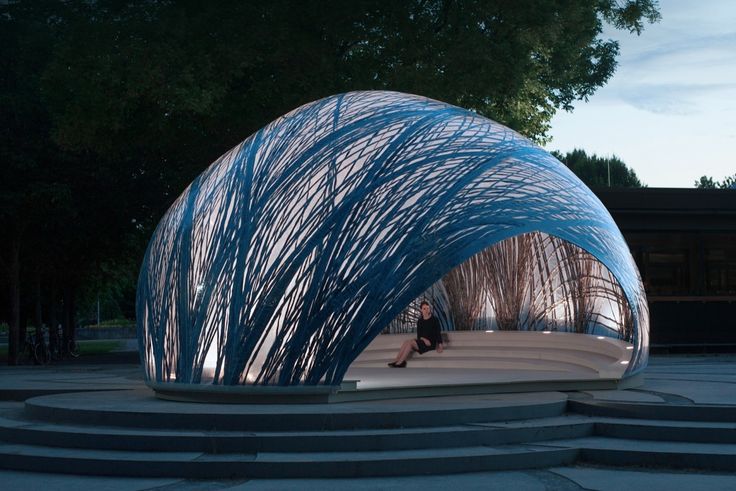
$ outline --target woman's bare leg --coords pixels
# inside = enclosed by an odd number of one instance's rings
[[[416,340],[412,339],[404,342],[401,347],[399,352],[396,358],[395,363],[400,364],[407,360],[412,350],[418,350],[417,343],[416,345]]]
[[[407,345],[412,340],[407,340],[402,343],[402,344],[394,360],[394,363],[399,363],[402,355],[404,352],[405,348]]]

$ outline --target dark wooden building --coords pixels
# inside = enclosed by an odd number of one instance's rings
[[[651,344],[654,350],[721,351],[736,351],[736,190],[647,188],[641,189],[599,189],[593,189],[611,213],[627,241],[641,273],[648,296],[651,320]]]

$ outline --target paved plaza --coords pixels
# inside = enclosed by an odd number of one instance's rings
[[[720,454],[732,455],[736,464],[736,444],[732,438],[736,428],[736,355],[712,355],[708,356],[653,356],[645,373],[643,386],[624,390],[591,390],[529,394],[492,394],[481,401],[489,408],[509,408],[534,398],[552,404],[561,397],[610,410],[646,410],[665,415],[676,411],[680,420],[693,420],[687,427],[724,434],[720,444],[697,442],[659,442],[656,449],[650,441],[636,443],[642,450],[666,454],[668,444],[685,460],[664,461],[664,465],[603,465],[582,461],[548,467],[497,471],[357,478],[235,479],[148,477],[114,477],[1,470],[0,475],[4,489],[52,489],[139,490],[166,489],[198,490],[204,489],[253,490],[305,489],[326,490],[359,489],[487,489],[544,490],[686,490],[736,490],[736,473],[732,470],[710,470],[693,462],[693,467],[687,466],[688,458],[696,459],[717,447]],[[128,399],[131,405],[136,397],[147,397],[139,366],[129,363],[98,363],[81,363],[41,367],[0,367],[0,395],[2,407],[8,414],[19,407],[23,399],[36,397],[37,406],[59,410],[73,407],[81,401],[111,410],[125,410],[125,394],[132,394]],[[475,408],[482,399],[464,398],[420,398],[402,401],[381,401],[358,404],[330,404],[325,411],[342,412],[356,411],[369,412],[380,406],[380,413],[413,411],[415,407],[430,412],[436,404],[454,410]],[[158,411],[159,405],[176,404],[153,399],[147,402],[146,411]],[[213,413],[239,411],[235,405],[210,409]],[[653,419],[650,414],[647,424],[649,428],[669,423]],[[70,393],[79,391],[92,392],[87,399],[80,399]],[[714,414],[717,421],[698,421],[705,415]],[[589,446],[596,444],[596,438],[588,437]],[[561,421],[561,417],[549,417],[548,421]],[[312,405],[309,411],[320,411],[317,405]],[[581,413],[573,418],[587,418]],[[14,451],[6,444],[6,452]]]

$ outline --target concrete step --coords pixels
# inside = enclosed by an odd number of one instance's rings
[[[560,351],[529,351],[466,349],[448,349],[440,353],[433,351],[420,355],[414,355],[409,359],[409,364],[414,367],[424,366],[429,367],[476,368],[501,369],[539,369],[543,367],[554,369],[570,370],[572,368],[580,368],[594,371],[616,363],[618,359],[595,353],[579,353]],[[383,367],[396,356],[396,349],[364,353],[351,364],[351,368],[366,367]]]
[[[564,349],[550,349],[532,348],[528,349],[508,347],[486,347],[474,345],[464,346],[452,345],[434,357],[448,356],[459,358],[465,358],[510,359],[520,358],[533,359],[556,359],[560,357],[564,360],[568,358],[574,359],[580,355],[576,350]],[[398,351],[398,347],[383,349],[377,349],[363,352],[355,361],[394,359]],[[591,360],[609,363],[617,360],[619,358],[603,353],[592,352],[587,355]]]
[[[736,444],[736,423],[699,422],[689,421],[669,421],[602,418],[595,418],[593,433],[598,436],[636,440],[642,440],[702,443],[725,443]]]
[[[483,423],[437,427],[357,430],[282,432],[202,431],[183,431],[105,427],[82,425],[56,424],[27,420],[17,417],[0,417],[0,440],[10,443],[70,448],[167,452],[172,451],[187,451],[217,453],[250,452],[306,452],[360,450],[365,451],[460,447],[464,446],[505,444],[578,437],[592,435],[593,424],[588,417],[540,419],[523,426]]]
[[[313,452],[250,452],[214,453],[186,451],[172,452],[119,451],[59,448],[38,445],[0,444],[0,467],[8,469],[93,475],[195,478],[254,477],[356,477],[452,473],[546,467],[569,464],[577,460],[612,466],[655,466],[698,470],[736,471],[736,445],[671,442],[594,437],[584,437],[522,444],[481,445],[445,448],[369,451]]]
[[[579,450],[579,457],[581,461],[612,466],[652,466],[685,469],[712,470],[736,472],[736,444],[673,442],[596,437],[582,438],[539,443],[538,445],[548,445],[553,448],[567,448]]]
[[[296,452],[311,451],[368,450],[425,448],[514,443],[596,435],[616,438],[709,443],[736,443],[736,424],[699,422],[618,419],[571,415],[510,422],[483,422],[435,427],[360,430],[247,432],[239,431],[198,431],[104,427],[84,425],[57,424],[25,420],[22,409],[16,408],[0,416],[0,441],[74,448],[89,448],[131,450],[225,452],[288,451]]]
[[[578,460],[612,466],[655,466],[736,472],[736,423],[673,421],[595,417],[573,414],[518,420],[481,421],[420,427],[371,427],[356,429],[277,431],[207,430],[97,426],[87,421],[70,424],[29,419],[26,407],[19,405],[5,405],[0,420],[0,468],[38,472],[52,472],[97,475],[195,478],[252,477],[360,477],[490,471],[567,465]],[[457,409],[447,400],[449,412]],[[206,413],[207,406],[197,406]],[[167,403],[170,408],[183,407]]]
[[[631,346],[621,341],[606,337],[568,333],[551,333],[512,331],[497,331],[493,332],[477,331],[466,331],[464,332],[445,332],[450,342],[445,345],[450,349],[493,349],[550,352],[566,351],[571,352],[593,352],[607,355],[617,359]],[[401,334],[397,335],[378,335],[361,354],[384,350],[396,352],[404,340],[417,338],[415,334]]]
[[[295,477],[355,477],[442,474],[508,469],[538,468],[570,464],[575,461],[578,452],[573,448],[556,448],[534,445],[477,446],[426,450],[402,450],[375,452],[339,452],[210,454],[194,452],[128,452],[95,450],[63,449],[32,445],[0,444],[0,468],[39,472],[68,473],[90,475],[193,478],[223,478],[246,477],[254,478]]]
[[[440,367],[447,368],[527,370],[550,370],[577,373],[581,371],[598,375],[603,378],[622,379],[633,351],[633,346],[608,337],[556,332],[521,332],[465,331],[445,333],[449,338],[443,353],[429,352],[421,356],[414,356],[408,365],[415,367]],[[351,369],[374,368],[393,360],[403,341],[415,338],[410,334],[398,335],[383,335],[376,337],[351,365]]]
[[[548,426],[591,425],[590,432],[586,435],[579,435],[575,437],[588,436],[593,436],[639,440],[702,443],[713,443],[736,444],[736,424],[732,423],[630,419],[598,417],[578,416],[570,413],[560,417],[547,418],[538,420],[518,421],[512,421],[504,423],[492,423],[493,427],[519,431],[524,430],[535,431],[539,428],[544,428]],[[532,437],[523,441],[541,441]]]
[[[712,422],[736,423],[736,406],[695,404],[676,404],[608,401],[592,400],[568,400],[568,411],[594,416],[635,419],[670,420]]]
[[[182,403],[158,400],[148,391],[119,391],[104,393],[80,393],[37,397],[25,401],[23,412],[25,418],[48,422],[84,425],[186,430],[245,431],[303,431],[430,427],[550,417],[564,414],[568,396],[555,392],[539,393],[420,398],[328,404],[260,405]]]
[[[184,450],[211,452],[290,451],[332,451],[348,449],[363,450],[433,448],[441,441],[444,447],[536,441],[594,435],[634,439],[715,443],[734,443],[736,439],[736,423],[639,420],[573,415],[558,416],[561,412],[531,419],[521,419],[516,407],[505,413],[488,412],[487,416],[502,416],[498,419],[477,420],[477,414],[455,414],[451,405],[447,413],[438,412],[432,426],[371,424],[377,421],[365,421],[351,428],[323,429],[324,421],[314,413],[312,428],[285,430],[281,428],[252,428],[247,430],[219,428],[202,429],[203,423],[192,428],[172,429],[151,427],[139,429],[118,418],[99,425],[84,411],[76,421],[59,423],[54,416],[48,421],[29,418],[29,413],[19,404],[0,411],[0,439],[10,442],[64,447],[159,451]],[[165,402],[175,415],[182,406]],[[184,404],[188,408],[200,405]],[[31,412],[31,418],[38,416],[35,412]],[[359,411],[350,416],[365,414]],[[292,417],[281,414],[283,419]]]
[[[551,360],[517,358],[513,359],[491,359],[484,357],[460,357],[443,354],[430,358],[417,355],[406,362],[412,368],[461,368],[497,370],[537,370],[556,371],[562,373],[570,372],[595,374],[597,370],[576,362],[570,362]],[[388,362],[394,358],[381,358],[379,359],[369,359],[357,361],[352,364],[350,368],[385,368]]]

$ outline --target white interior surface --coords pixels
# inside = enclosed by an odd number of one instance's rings
[[[379,335],[350,366],[344,380],[358,380],[357,389],[423,386],[563,381],[606,379],[621,380],[632,354],[631,343],[606,337],[582,334],[554,332],[465,331],[445,333],[450,337],[443,353],[431,352],[421,355],[414,353],[404,369],[389,368],[386,364],[393,360],[404,340],[414,338],[415,334]]]

